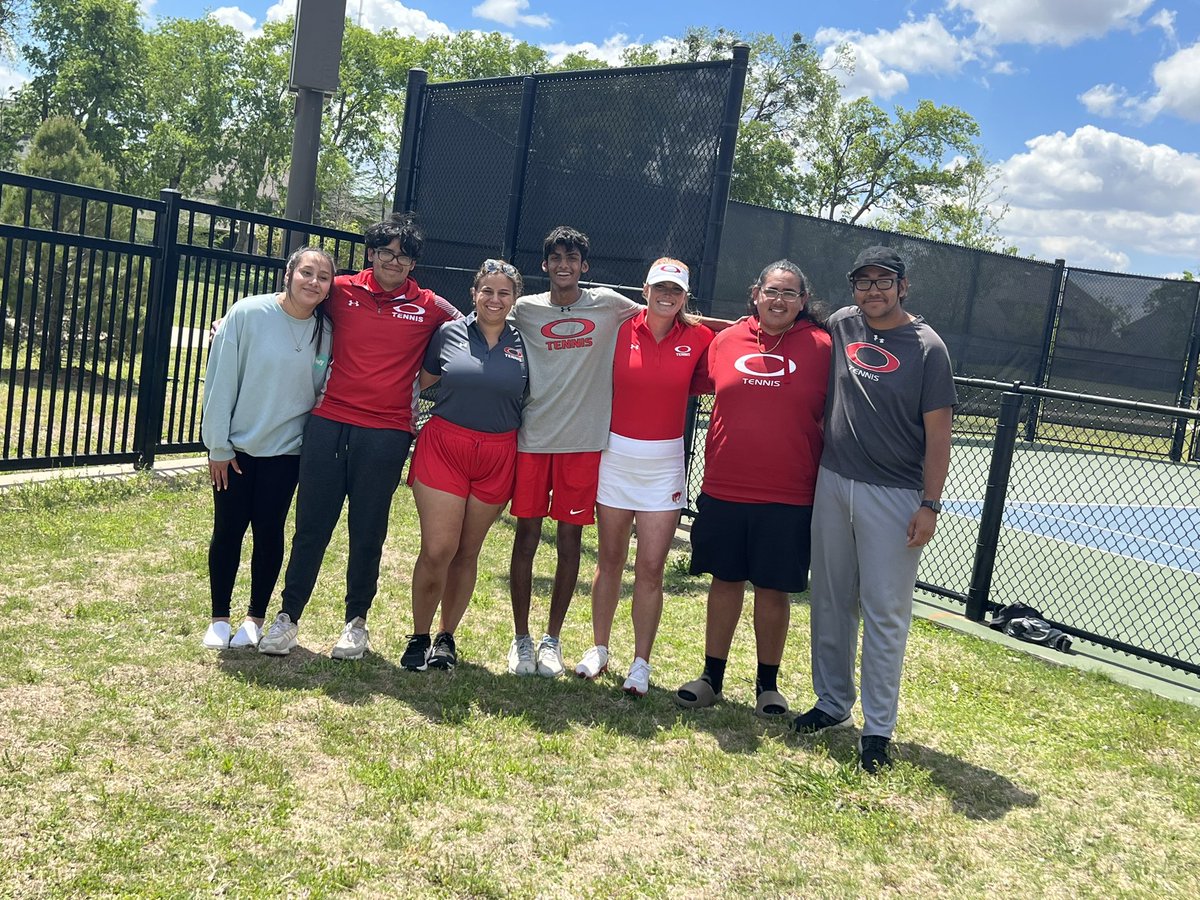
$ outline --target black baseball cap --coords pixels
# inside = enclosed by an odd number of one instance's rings
[[[872,246],[861,251],[848,275],[852,279],[857,271],[868,266],[874,266],[894,272],[902,279],[905,275],[906,266],[904,261],[894,249],[884,246]]]

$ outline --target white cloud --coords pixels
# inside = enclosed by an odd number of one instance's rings
[[[1089,111],[1096,115],[1125,118],[1142,123],[1147,122],[1164,112],[1175,115],[1186,120],[1200,122],[1200,106],[1195,101],[1200,95],[1200,41],[1190,47],[1179,50],[1155,66],[1152,76],[1158,91],[1150,96],[1130,94],[1124,87],[1112,84],[1094,86],[1077,97]]]
[[[295,13],[297,6],[296,0],[277,0],[267,11],[265,16],[266,21],[275,22],[282,21]]]
[[[1191,46],[1180,50],[1167,59],[1158,63],[1153,70],[1153,77],[1159,92],[1148,101],[1148,107],[1151,112],[1167,111],[1187,120],[1200,122],[1200,104],[1196,103],[1200,95],[1200,40]]]
[[[1046,258],[1064,257],[1076,264],[1120,270],[1128,268],[1131,253],[1159,257],[1200,258],[1200,216],[1190,199],[1200,195],[1200,157],[1165,145],[1149,145],[1129,137],[1087,125],[1068,135],[1061,132],[1037,137],[1027,142],[1027,152],[1017,154],[1000,165],[1009,210],[1002,226],[1005,235],[1024,251]]]
[[[208,12],[208,17],[223,25],[232,27],[244,35],[251,36],[256,33],[255,18],[237,7],[221,7]]]
[[[1172,10],[1161,9],[1146,21],[1150,25],[1161,28],[1168,40],[1174,43],[1176,40],[1175,24],[1176,16],[1176,12]]]
[[[630,40],[626,34],[618,33],[606,39],[602,45],[598,45],[593,42],[568,43],[560,42],[539,45],[548,54],[551,65],[557,65],[566,57],[573,53],[582,53],[591,58],[602,60],[614,66],[621,64],[624,51],[631,47],[640,46],[640,42]],[[654,45],[658,50],[668,45],[661,41]]]
[[[519,25],[535,27],[549,27],[553,21],[547,14],[528,14],[523,11],[529,8],[529,0],[483,0],[485,1],[472,8],[472,14],[477,17],[512,27]]]
[[[908,20],[892,31],[878,30],[870,35],[860,31],[820,28],[814,35],[815,44],[823,46],[822,63],[831,67],[837,60],[839,47],[848,47],[854,59],[854,72],[841,74],[844,95],[886,99],[908,89],[907,74],[947,74],[957,72],[969,61],[979,58],[981,52],[969,39],[956,37],[948,31],[936,15],[931,14],[920,20]]]
[[[998,43],[1026,42],[1036,44],[1055,44],[1067,46],[1088,38],[1095,38],[1115,29],[1138,27],[1137,17],[1153,4],[1154,0],[1042,0],[948,0],[948,8],[966,10],[979,25],[987,38]]]

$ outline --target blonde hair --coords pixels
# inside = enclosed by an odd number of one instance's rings
[[[686,301],[684,306],[676,313],[676,321],[688,328],[697,325],[701,322],[701,316],[688,308]],[[677,266],[690,274],[690,268],[682,261],[678,259],[664,256],[653,261],[649,268],[652,269],[657,266],[667,264]],[[691,296],[689,291],[688,299],[690,302]]]

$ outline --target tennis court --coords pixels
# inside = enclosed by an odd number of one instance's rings
[[[1200,666],[1200,482],[1200,466],[1104,453],[1018,444],[1014,453],[989,599],[998,604],[1026,603],[1041,609],[1047,618]],[[920,580],[965,592],[970,582],[991,457],[990,441],[956,441],[937,537],[922,558]]]

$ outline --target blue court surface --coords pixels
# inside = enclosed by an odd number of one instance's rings
[[[1006,505],[1002,520],[1004,527],[1038,536],[1091,548],[1189,573],[1200,574],[1200,507],[1127,506],[1123,505],[1026,502],[1013,502]],[[955,499],[945,501],[944,510],[952,514],[976,520],[980,519],[983,501]]]

